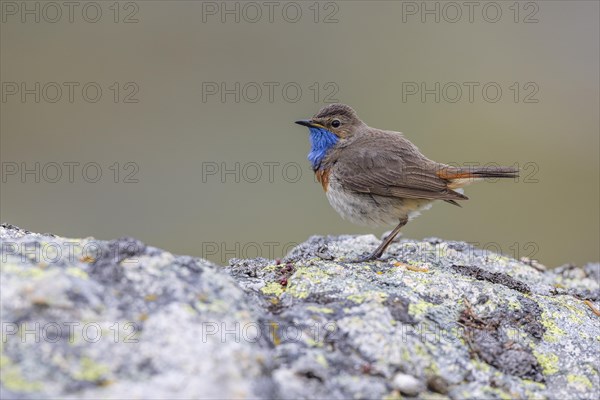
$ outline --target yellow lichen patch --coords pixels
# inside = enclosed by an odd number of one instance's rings
[[[316,358],[317,363],[318,363],[325,368],[328,368],[328,363],[324,355],[319,353]]]
[[[423,273],[405,274],[403,278],[403,282],[407,285],[411,286],[416,292],[423,293],[431,291],[429,286],[435,281],[430,278],[434,275],[432,271],[428,273]]]
[[[567,374],[567,381],[569,385],[574,387],[581,391],[586,391],[593,388],[592,382],[585,376],[581,376],[569,374],[568,376]]]
[[[412,349],[413,354],[417,355],[422,358],[425,359],[429,359],[429,352],[426,346],[420,343],[415,343]]]
[[[554,318],[558,317],[555,312],[552,316],[549,316],[547,312],[543,312],[541,316],[541,321],[542,325],[547,329],[543,337],[544,340],[551,343],[555,343],[559,341],[561,337],[566,335],[566,332],[557,326]]]
[[[145,301],[150,302],[156,301],[158,297],[156,294],[149,294],[144,297],[144,299]]]
[[[319,284],[328,279],[329,279],[329,275],[325,273],[322,269],[315,267],[301,267],[295,272],[289,280],[287,292],[294,297],[301,299],[307,298],[311,287],[313,285]]]
[[[411,355],[407,347],[403,347],[400,355],[402,360],[406,362],[410,362],[412,359]]]
[[[512,298],[509,298],[508,301],[508,307],[510,310],[514,310],[516,311],[521,309],[522,307],[520,302],[519,301]]]
[[[10,358],[4,355],[0,355],[0,367],[3,371],[0,375],[0,381],[4,387],[15,392],[33,392],[42,390],[42,384],[38,382],[32,382],[25,379],[19,366],[13,363]]]
[[[275,346],[277,346],[281,343],[281,339],[279,336],[278,328],[279,330],[279,324],[275,322],[270,322],[269,327],[269,332],[271,336],[272,341]]]
[[[440,369],[438,365],[433,361],[431,361],[431,363],[425,368],[425,372],[430,375],[439,375],[440,371]]]
[[[89,279],[89,275],[83,270],[79,268],[72,267],[68,267],[65,271],[68,275],[82,279]]]
[[[473,359],[471,362],[475,367],[476,369],[487,373],[488,372],[489,372],[491,368],[490,365],[477,359]]]
[[[198,314],[195,308],[190,304],[186,304],[183,306],[183,310],[193,315]],[[145,312],[141,315],[146,314],[143,320],[145,320],[149,317],[148,316]]]
[[[325,279],[329,278],[329,275],[323,271],[320,267],[311,266],[305,267],[299,269],[295,272],[294,277],[310,280],[312,282],[317,283],[321,283]]]
[[[558,372],[558,363],[559,359],[556,355],[551,353],[549,354],[542,354],[536,351],[533,352],[533,353],[543,370],[544,375],[550,375],[554,374]]]
[[[265,272],[275,272],[282,268],[285,264],[281,265],[269,265],[262,268],[262,271]]]
[[[583,320],[576,315],[572,313],[568,316],[569,321],[573,323],[578,325],[583,323]]]
[[[588,373],[589,374],[593,376],[593,380],[594,378],[595,380],[598,375],[598,371],[592,366],[588,364],[585,366]]]
[[[368,291],[363,293],[350,295],[346,298],[351,301],[357,304],[360,304],[366,301],[374,301],[378,303],[385,301],[388,296],[386,293],[377,291]]]
[[[575,299],[574,299],[570,301],[566,300],[562,304],[576,315],[580,317],[584,317],[585,313],[582,308],[579,302],[575,302]],[[581,321],[581,319],[578,320]]]
[[[408,309],[409,314],[413,315],[413,316],[418,318],[424,315],[430,308],[434,306],[434,304],[424,301],[419,301],[414,303],[410,303]]]
[[[489,391],[494,393],[498,395],[499,398],[503,400],[511,400],[516,398],[505,391],[501,390],[497,388],[491,388],[490,386]]]
[[[324,345],[320,342],[317,342],[317,341],[310,337],[310,335],[305,336],[307,337],[303,337],[304,342],[310,347],[321,347]]]
[[[216,299],[209,303],[199,302],[194,302],[194,307],[200,312],[213,312],[217,313],[229,311],[229,304],[225,301],[220,299]]]
[[[279,297],[284,291],[284,287],[278,282],[271,282],[264,286],[260,289],[263,294],[268,295],[273,295]]]
[[[6,263],[2,262],[0,265],[0,272],[7,274],[14,274],[20,277],[24,278],[39,279],[43,277],[47,274],[47,270],[43,268],[33,267],[25,267],[10,263]]]
[[[525,384],[533,386],[537,386],[537,388],[541,389],[545,389],[546,387],[546,385],[542,383],[538,382],[528,379],[522,379],[522,382]]]
[[[325,307],[309,306],[306,307],[307,310],[319,313],[330,314],[331,314],[335,311],[333,309]]]
[[[269,298],[269,301],[271,305],[275,306],[279,304],[280,302],[278,297],[273,297]]]
[[[556,296],[554,297],[545,297],[545,299],[557,305],[561,309],[568,309],[573,317],[586,317],[585,306],[581,301],[569,296]],[[582,321],[579,318],[578,321]]]
[[[80,361],[80,370],[75,373],[73,377],[78,380],[84,381],[95,382],[99,383],[106,380],[105,376],[109,371],[109,367],[103,364],[95,362],[95,361],[88,357],[83,357]]]

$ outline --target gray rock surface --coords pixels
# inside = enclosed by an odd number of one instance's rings
[[[1,253],[0,295],[2,331],[0,354],[0,398],[22,398],[422,398],[433,399],[500,398],[598,399],[600,388],[600,315],[600,264],[589,264],[582,268],[570,266],[549,270],[530,260],[520,261],[474,248],[465,243],[436,240],[394,242],[383,261],[354,264],[346,261],[373,249],[379,241],[373,236],[313,237],[295,249],[281,262],[266,259],[232,260],[226,269],[193,257],[177,256],[130,238],[107,241],[62,238],[46,234],[34,234],[9,225],[0,226]]]

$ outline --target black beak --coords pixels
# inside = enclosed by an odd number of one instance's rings
[[[316,128],[323,128],[323,126],[319,124],[315,123],[310,120],[299,120],[294,122],[297,124],[311,128],[311,127]]]
[[[299,120],[294,122],[296,123],[296,124],[308,127],[312,127],[313,125],[311,121],[309,120]]]

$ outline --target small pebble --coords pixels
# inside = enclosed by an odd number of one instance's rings
[[[448,384],[446,380],[440,376],[438,375],[434,375],[436,376],[431,376],[427,381],[427,385],[428,389],[434,392],[442,394],[447,394],[448,392]]]
[[[419,380],[412,376],[407,374],[399,373],[394,376],[392,384],[394,388],[398,390],[402,393],[409,396],[415,396],[419,394],[423,390],[423,386]]]

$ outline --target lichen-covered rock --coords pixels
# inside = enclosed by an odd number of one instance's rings
[[[340,398],[502,398],[597,399],[599,394],[600,348],[600,266],[596,264],[547,270],[531,260],[520,261],[477,249],[465,243],[436,240],[394,242],[381,262],[348,263],[379,244],[375,236],[314,237],[296,248],[282,261],[262,259],[234,260],[224,269],[199,259],[172,255],[129,238],[106,242],[89,239],[76,240],[30,233],[11,226],[0,227],[2,332],[0,393],[2,398]]]
[[[356,264],[346,262],[375,247],[378,241],[372,236],[335,238],[314,237],[291,252],[281,267],[264,260],[233,260],[230,270],[243,287],[287,324],[304,327],[305,336],[311,339],[311,323],[335,328],[322,341],[305,340],[292,346],[280,346],[276,349],[281,360],[313,358],[313,366],[319,361],[330,368],[309,371],[329,393],[336,393],[343,397],[397,397],[398,382],[407,382],[406,376],[416,377],[429,392],[421,392],[420,396],[430,399],[436,392],[452,398],[596,398],[599,390],[600,346],[600,316],[593,314],[599,305],[598,267],[574,268],[543,272],[524,263],[458,242],[445,242],[435,239],[418,242],[405,240],[391,246],[384,261]],[[297,371],[276,382],[292,389],[303,386],[290,380],[308,381],[306,369],[298,369],[291,365]],[[306,393],[301,390],[290,393],[290,398],[302,396]],[[351,387],[345,382],[358,382]]]
[[[1,249],[0,294],[2,324],[1,375],[2,398],[158,398],[185,397],[224,398],[266,396],[271,392],[267,373],[270,361],[269,344],[265,339],[253,343],[228,335],[225,343],[221,336],[221,326],[232,327],[261,320],[261,311],[247,303],[245,292],[221,268],[205,261],[183,256],[176,256],[128,238],[105,242],[92,239],[71,239],[27,233],[11,226],[2,226],[0,230]]]

